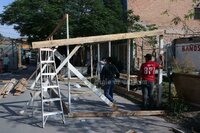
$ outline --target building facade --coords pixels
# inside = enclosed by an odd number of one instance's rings
[[[168,40],[169,42],[178,37],[179,36],[198,35],[200,30],[200,19],[197,17],[195,20],[193,15],[190,19],[185,19],[185,16],[187,16],[192,13],[194,13],[194,9],[198,6],[198,3],[194,3],[193,0],[127,0],[127,9],[129,10],[133,10],[133,11],[135,15],[139,15],[141,20],[144,25],[156,24],[156,26],[160,29],[165,29],[168,36]],[[177,22],[179,23],[175,24],[173,24]]]

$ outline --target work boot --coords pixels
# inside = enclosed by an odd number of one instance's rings
[[[112,107],[113,111],[117,111],[118,109],[117,105],[113,103]]]

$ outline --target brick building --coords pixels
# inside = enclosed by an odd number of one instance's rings
[[[162,29],[166,30],[166,33],[164,37],[165,44],[171,43],[175,39],[183,37],[188,37],[199,36],[200,26],[200,17],[199,18],[197,13],[200,15],[200,12],[194,12],[200,10],[197,7],[199,7],[199,3],[194,3],[193,0],[123,0],[123,4],[127,9],[128,10],[132,10],[135,15],[139,15],[140,17],[141,23],[144,25],[150,25],[155,24],[158,29]],[[141,64],[144,61],[142,57],[147,53],[154,53],[152,52],[158,49],[153,49],[148,43],[144,37],[142,40],[136,40],[137,45],[136,49],[135,60],[134,58],[136,65],[135,65],[138,69]],[[187,15],[191,13],[191,12],[194,13],[195,17],[193,16],[189,19],[185,19],[185,15]],[[180,20],[178,24],[174,24],[173,20]],[[197,9],[199,10],[195,10],[193,9]],[[157,54],[158,56],[158,52],[157,50]]]
[[[127,9],[129,10],[133,10],[135,15],[139,15],[143,24],[147,25],[152,24],[156,24],[156,26],[160,29],[165,29],[168,34],[169,37],[168,37],[167,41],[171,42],[174,38],[181,36],[195,35],[199,33],[200,29],[200,19],[194,19],[194,17],[191,18],[187,20],[183,18],[186,14],[187,16],[189,12],[194,12],[194,8],[196,7],[195,3],[193,3],[193,0],[173,0],[175,1],[169,0],[127,0]],[[171,21],[176,17],[180,17],[180,23],[176,25]]]

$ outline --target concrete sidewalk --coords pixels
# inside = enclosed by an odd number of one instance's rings
[[[11,94],[7,97],[0,100],[0,127],[1,133],[37,133],[35,132],[44,133],[71,133],[75,132],[80,133],[125,133],[131,129],[137,132],[148,133],[173,133],[170,128],[173,127],[178,128],[178,126],[170,123],[166,122],[163,118],[154,116],[142,117],[101,117],[79,118],[66,118],[66,123],[65,125],[56,117],[49,118],[46,124],[44,130],[41,126],[41,122],[40,113],[33,117],[29,117],[32,115],[29,111],[29,115],[20,115],[19,112],[30,98],[29,91],[28,89],[26,92],[19,96],[12,96]],[[111,108],[109,107],[103,102],[91,91],[85,87],[77,88],[73,86],[70,88],[72,89],[71,93],[72,99],[71,112],[90,112],[107,111],[111,111]],[[140,110],[140,108],[135,104],[120,96],[114,95],[114,97],[117,101],[117,104],[121,110],[125,110],[129,111]],[[67,87],[64,82],[60,82],[62,93],[63,98],[67,105]]]

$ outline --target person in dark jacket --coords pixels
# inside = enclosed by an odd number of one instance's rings
[[[114,102],[113,95],[113,91],[115,84],[115,78],[119,78],[119,72],[115,65],[113,64],[112,63],[112,59],[113,58],[109,57],[106,59],[106,63],[103,68],[100,74],[100,77],[101,81],[104,91],[104,95],[112,102]]]

